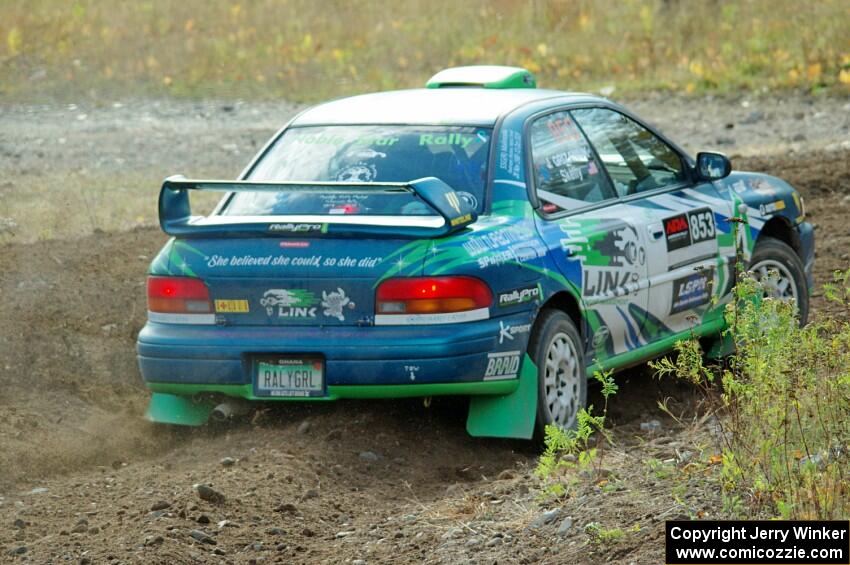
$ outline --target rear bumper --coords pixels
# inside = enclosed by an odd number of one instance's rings
[[[344,398],[423,396],[446,394],[508,394],[516,388],[518,380],[515,374],[502,375],[497,378],[485,378],[491,353],[515,352],[521,357],[525,353],[529,332],[510,334],[513,339],[505,339],[502,328],[530,325],[532,312],[505,317],[459,324],[424,326],[318,327],[230,327],[174,325],[149,322],[140,332],[137,349],[141,373],[151,391],[174,394],[218,393],[255,400],[251,372],[253,356],[261,354],[318,354],[324,358],[327,395],[313,400]]]
[[[814,230],[812,225],[808,222],[802,222],[797,227],[800,244],[800,257],[804,267],[809,294],[813,293],[814,283],[814,263],[815,259]]]

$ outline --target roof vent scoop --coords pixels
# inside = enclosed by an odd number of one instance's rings
[[[536,88],[536,79],[528,70],[519,67],[497,66],[491,66],[481,65],[450,68],[442,70],[429,79],[426,85],[427,88],[470,87],[477,87],[493,89]]]

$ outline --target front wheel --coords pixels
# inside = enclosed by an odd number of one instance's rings
[[[537,366],[538,376],[538,402],[536,424],[538,432],[542,437],[546,426],[551,424],[565,430],[576,429],[578,413],[585,406],[587,393],[587,384],[580,335],[572,319],[562,311],[554,310],[546,310],[540,316],[529,344],[529,355]]]
[[[765,236],[759,239],[752,254],[751,265],[748,270],[764,285],[764,292],[766,297],[792,302],[796,305],[801,326],[807,322],[809,303],[809,299],[804,268],[801,260],[790,246],[777,239]]]

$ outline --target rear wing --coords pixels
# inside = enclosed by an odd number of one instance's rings
[[[366,234],[374,236],[440,237],[462,229],[477,220],[477,213],[452,188],[437,178],[429,177],[402,183],[296,182],[258,182],[250,181],[190,180],[180,176],[171,176],[164,181],[159,197],[159,220],[163,231],[170,235],[184,237],[206,237],[218,235],[239,236],[315,236],[341,234]],[[230,192],[284,192],[289,191],[346,194],[379,194],[396,195],[413,194],[435,211],[438,215],[337,215],[311,214],[264,216],[231,216],[214,214],[210,216],[192,216],[188,192],[192,190]]]

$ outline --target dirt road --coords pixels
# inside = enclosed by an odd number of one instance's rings
[[[222,429],[172,430],[156,428],[140,419],[146,400],[135,363],[133,344],[145,317],[143,272],[165,237],[145,221],[127,225],[96,216],[75,234],[59,225],[44,239],[30,217],[11,214],[37,209],[70,225],[85,212],[54,180],[76,174],[80,183],[111,177],[158,178],[175,171],[206,176],[234,175],[255,149],[294,109],[280,105],[180,104],[162,102],[89,109],[0,107],[0,215],[14,222],[0,248],[0,559],[47,563],[329,562],[358,563],[431,562],[435,563],[658,562],[663,546],[663,519],[711,508],[713,501],[689,498],[696,485],[674,501],[670,483],[646,469],[645,460],[668,460],[704,441],[697,426],[683,426],[662,414],[655,403],[663,398],[686,420],[698,412],[693,390],[656,381],[642,368],[623,374],[611,417],[618,445],[608,456],[614,489],[590,485],[562,506],[543,505],[532,474],[538,451],[529,443],[468,438],[464,432],[465,406],[463,399],[438,399],[428,409],[420,401],[350,402],[319,406],[288,406],[262,410],[250,421]],[[826,282],[832,270],[850,266],[850,156],[847,101],[774,100],[748,103],[708,101],[712,120],[688,120],[694,106],[681,101],[634,104],[636,109],[692,148],[713,146],[724,136],[738,168],[771,172],[788,180],[803,192],[818,241],[817,283]],[[599,544],[585,527],[591,523],[623,530],[621,539]],[[225,495],[224,502],[202,501],[193,485],[202,483]],[[661,421],[661,432],[650,435],[639,426],[652,418]],[[813,301],[815,314],[829,309],[818,290]],[[121,198],[111,198],[110,215],[122,216]],[[129,200],[155,198],[155,184],[143,195],[129,194]],[[30,201],[27,208],[10,205],[17,198]],[[41,150],[64,134],[65,143]]]

